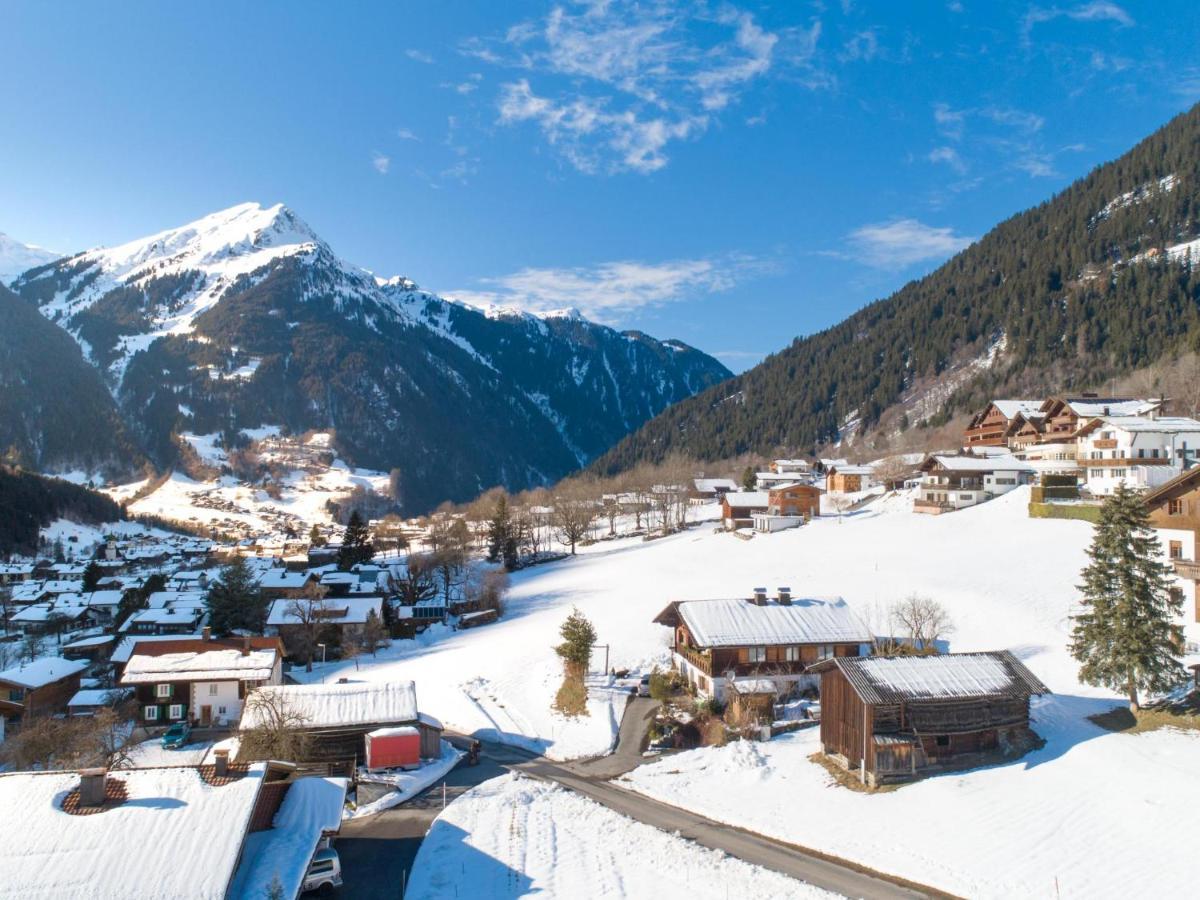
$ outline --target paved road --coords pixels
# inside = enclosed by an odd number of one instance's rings
[[[641,750],[657,704],[645,698],[634,698],[627,706],[616,751],[610,757],[572,763],[554,763],[526,751],[498,743],[484,742],[479,766],[460,765],[447,776],[447,800],[452,801],[473,786],[512,770],[559,784],[628,817],[703,845],[848,897],[887,900],[950,896],[918,885],[904,885],[847,862],[718,822],[615,786],[607,780],[632,769],[642,762]],[[401,886],[411,868],[423,837],[442,808],[441,782],[434,788],[402,806],[344,824],[336,845],[342,860],[345,885],[340,895],[351,900],[399,899]]]

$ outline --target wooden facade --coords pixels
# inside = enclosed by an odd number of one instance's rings
[[[15,683],[0,680],[0,697],[14,707],[20,705],[20,719],[51,715],[65,711],[69,700],[79,691],[82,672],[76,672],[35,688],[28,688]]]
[[[801,516],[807,519],[820,516],[820,501],[823,491],[814,485],[806,484],[791,484],[769,490],[768,512],[774,515],[791,516]]]
[[[924,695],[920,692],[881,688],[872,682],[864,657],[825,661],[814,668],[820,675],[821,722],[820,735],[824,753],[871,785],[912,778],[943,766],[968,763],[991,752],[1018,750],[1029,746],[1033,735],[1029,727],[1030,696],[1048,692],[1047,688],[1007,651],[990,654],[952,654],[947,657],[907,657],[918,668],[925,659],[932,667],[951,657],[987,657],[1006,666],[1012,674],[1005,687],[982,694],[966,679],[961,692]]]
[[[1192,596],[1185,613],[1191,621],[1200,622],[1200,541],[1200,467],[1195,467],[1184,472],[1146,495],[1145,502],[1152,528],[1186,531],[1191,533],[1189,552],[1174,552],[1175,548],[1168,545],[1168,560],[1178,577],[1192,582]]]
[[[1007,416],[995,403],[989,403],[987,407],[973,418],[964,432],[963,442],[965,447],[986,446],[1006,446],[1014,417]]]

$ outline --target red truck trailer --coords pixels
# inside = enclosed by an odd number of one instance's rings
[[[420,735],[417,728],[409,726],[381,728],[365,735],[366,755],[366,766],[368,770],[374,770],[392,768],[417,768],[420,764]]]

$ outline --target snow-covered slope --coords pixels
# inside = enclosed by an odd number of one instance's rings
[[[1182,896],[1190,892],[1191,872],[1179,863],[1178,836],[1200,829],[1200,772],[1190,761],[1200,757],[1200,735],[1162,732],[1134,736],[1105,732],[1084,717],[1123,702],[1109,692],[1081,684],[1067,648],[1070,618],[1092,528],[1084,522],[1029,519],[1027,487],[978,507],[935,518],[913,513],[909,497],[891,495],[841,519],[826,516],[802,528],[743,541],[703,526],[658,541],[620,540],[584,548],[578,558],[515,573],[504,617],[492,626],[398,642],[375,659],[317,667],[311,678],[416,679],[422,708],[457,730],[519,741],[561,757],[601,752],[613,735],[606,690],[593,690],[592,716],[572,722],[549,712],[561,670],[553,651],[559,625],[574,606],[585,612],[610,650],[609,666],[644,670],[667,661],[670,630],[651,621],[671,600],[744,596],[756,585],[790,585],[797,594],[841,596],[863,615],[915,592],[934,598],[948,608],[956,630],[949,636],[952,651],[1010,649],[1055,692],[1035,704],[1034,725],[1048,746],[1014,763],[928,779],[881,796],[850,794],[807,758],[815,749],[811,733],[768,743],[681,754],[637,771],[633,786],[676,803],[965,896],[1055,896],[1055,878],[1062,897]]]
[[[8,284],[23,272],[48,263],[58,258],[61,254],[33,245],[25,244],[0,231],[0,284]]]
[[[577,316],[486,313],[421,290],[407,278],[381,279],[343,260],[288,208],[247,203],[117,247],[90,250],[26,274],[13,288],[74,337],[88,360],[101,372],[152,459],[162,467],[178,461],[183,434],[212,435],[268,427],[295,434],[320,428],[335,431],[338,452],[352,465],[402,472],[405,505],[419,513],[446,499],[465,500],[498,483],[518,489],[554,480],[596,456],[663,408],[730,374],[716,360],[676,342],[664,343],[636,333],[620,333]]]

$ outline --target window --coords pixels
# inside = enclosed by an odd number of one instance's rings
[[[831,658],[834,654],[834,649],[833,645],[827,644],[822,644],[817,647],[818,653],[818,658],[822,660]]]
[[[177,720],[183,717],[183,708],[182,704],[171,704],[168,709],[168,717],[173,720]]]
[[[748,658],[750,663],[760,663],[766,661],[766,648],[761,646],[757,647],[752,647],[748,648]]]
[[[159,708],[153,705],[145,706],[144,713],[144,717],[146,721],[157,721],[159,717]]]
[[[208,696],[216,696],[218,692],[218,685],[215,683],[208,683]]]
[[[1174,499],[1168,501],[1168,515],[1174,516],[1183,514],[1183,501],[1178,499]]]
[[[1145,449],[1143,448],[1139,448],[1138,451],[1138,458],[1145,458]]]
[[[800,661],[800,648],[796,646],[788,646],[784,648],[784,655],[785,661],[791,662]]]
[[[1183,559],[1183,550],[1181,541],[1171,540],[1173,541],[1169,541],[1169,558],[1173,560]]]
[[[1154,458],[1158,458],[1159,456],[1159,452],[1158,448],[1153,448],[1151,451],[1151,457]]]
[[[218,714],[222,716],[227,715],[227,710],[226,706],[218,706]]]
[[[172,689],[172,685],[168,683],[169,684],[160,684],[156,685],[155,697],[162,699],[171,697],[173,692]]]
[[[950,735],[937,735],[935,741],[937,747],[950,747]]]

